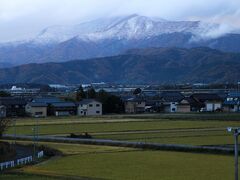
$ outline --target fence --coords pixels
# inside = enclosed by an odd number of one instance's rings
[[[4,162],[0,163],[0,170],[3,171],[5,169],[12,168],[16,166],[28,164],[32,162],[33,160],[33,156],[29,156],[27,157],[11,161]],[[44,152],[42,151],[41,151],[37,153],[37,158],[39,159],[43,157],[44,156]]]

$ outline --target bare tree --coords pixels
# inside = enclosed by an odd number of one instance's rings
[[[11,124],[13,122],[9,119],[4,118],[0,118],[0,138],[1,138],[3,134]]]

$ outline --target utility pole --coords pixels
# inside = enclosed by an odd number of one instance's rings
[[[234,128],[231,127],[227,128],[227,131],[233,133],[234,137],[235,144],[234,146],[235,162],[235,180],[238,180],[238,137],[240,133],[240,128]]]
[[[38,126],[39,126],[38,122],[38,118],[36,116],[36,121],[33,128],[33,134],[34,132],[33,141],[33,157],[35,162],[37,159],[37,155],[36,157],[37,152],[38,138],[39,131]]]

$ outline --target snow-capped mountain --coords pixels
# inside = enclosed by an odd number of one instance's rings
[[[221,25],[196,21],[170,21],[159,18],[142,16],[134,14],[135,15],[103,18],[70,26],[55,26],[49,27],[40,32],[37,36],[29,40],[18,42],[12,42],[5,44],[0,44],[0,63],[2,62],[15,65],[29,63],[58,62],[67,61],[75,59],[84,59],[122,54],[129,49],[135,48],[158,47],[182,47],[187,48],[201,46],[205,46],[226,51],[240,52],[240,35],[231,33],[231,32],[227,34],[221,30]]]
[[[72,38],[76,37],[82,40],[89,41],[94,41],[94,42],[107,39],[128,39],[126,40],[135,39],[139,39],[148,38],[153,36],[157,36],[162,34],[177,33],[196,33],[205,31],[201,25],[200,21],[168,21],[163,19],[140,16],[135,14],[128,16],[116,17],[101,19],[96,20],[76,25],[70,26],[55,26],[47,28],[40,33],[34,40],[34,42],[39,43],[48,43],[52,42],[58,43],[63,42]]]

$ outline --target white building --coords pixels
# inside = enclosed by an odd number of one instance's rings
[[[93,99],[85,99],[81,101],[80,100],[79,105],[77,110],[77,114],[80,116],[93,116],[102,115],[102,103],[97,101]]]

